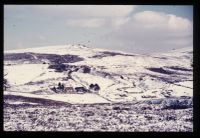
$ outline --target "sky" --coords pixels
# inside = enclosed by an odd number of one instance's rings
[[[169,5],[4,5],[4,49],[7,50],[21,49],[25,48],[47,46],[54,45],[77,44],[83,44],[91,47],[118,50],[135,53],[146,53],[162,51],[187,47],[193,47],[193,6],[189,5],[181,5],[177,6]]]

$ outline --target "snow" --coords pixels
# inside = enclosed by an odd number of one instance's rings
[[[186,87],[193,88],[193,81],[186,81],[182,82],[175,83],[181,85]]]
[[[8,75],[5,76],[6,79],[8,79],[10,84],[15,85],[19,85],[24,84],[29,82],[38,76],[39,76],[43,73],[45,68],[47,68],[47,65],[39,64],[24,64],[20,65],[6,66],[5,65],[5,69],[8,74]]]
[[[46,95],[48,94],[44,95],[37,95],[29,93],[25,93],[15,92],[4,91],[4,95],[15,95],[27,97],[36,98],[48,99],[58,101],[74,104],[85,104],[102,103],[109,103],[111,102],[95,94],[88,93],[82,94],[56,94]]]
[[[32,80],[34,82],[44,80],[52,79],[56,78],[60,78],[64,76],[68,76],[67,75],[63,73],[56,72],[55,73],[53,69],[49,70],[47,72],[47,70],[43,73],[45,74],[43,74],[40,76],[39,76]]]
[[[37,103],[24,102],[20,101],[17,101],[9,103],[10,104],[18,105],[21,104],[25,104],[38,105]]]
[[[193,89],[190,89],[193,87],[189,88],[175,85],[171,84],[173,85],[171,85],[167,88],[174,91],[173,96],[179,97],[182,96],[188,96],[193,97]]]
[[[41,62],[34,62],[30,61],[23,62],[14,60],[4,60],[4,77],[8,82],[6,90],[4,90],[4,101],[5,105],[4,110],[4,130],[57,131],[166,131],[192,131],[192,125],[193,119],[192,115],[193,79],[193,73],[191,65],[192,53],[192,48],[187,48],[174,50],[164,53],[156,53],[139,55],[138,53],[133,56],[121,55],[107,56],[100,58],[91,58],[105,51],[129,54],[124,52],[86,47],[81,45],[70,45],[63,45],[5,51],[5,53],[23,53],[23,52],[56,54],[61,55],[70,54],[77,55],[85,60],[73,63],[63,63],[66,64],[75,65],[78,67],[85,65],[91,67],[91,72],[84,73],[79,70],[68,74],[70,71],[57,72],[53,69],[48,69],[50,62],[45,60],[46,64],[41,64]],[[82,94],[75,92],[55,92],[50,89],[58,86],[58,83],[62,83],[66,87],[78,87],[82,86],[88,89],[90,84],[98,84],[100,88],[99,92],[87,92]],[[175,110],[170,108],[165,110],[163,107],[173,104],[178,99],[181,105],[190,105],[185,109]],[[61,102],[67,103],[67,105],[57,106]],[[181,96],[190,96],[184,99],[181,99]],[[37,61],[37,56],[33,55],[35,61]],[[7,106],[7,104],[12,104],[18,106]],[[173,70],[172,66],[179,67]],[[151,70],[148,68],[153,68],[158,70]],[[166,72],[172,70],[172,74]],[[22,104],[32,104],[28,106]],[[163,73],[162,70],[167,71]]]
[[[38,53],[55,54],[62,55],[69,54],[80,55],[84,57],[92,56],[95,51],[94,50],[92,51],[88,50],[88,48],[86,47],[82,47],[78,45],[73,45],[70,44],[66,45],[61,45],[45,46],[37,48],[31,48],[15,50],[8,50],[4,52],[7,53],[20,53],[29,52]]]
[[[80,81],[81,78],[83,84],[97,84],[99,85],[101,90],[103,91],[104,90],[110,85],[114,83],[112,80],[108,79],[98,76],[87,74],[76,72],[75,71],[72,75],[78,80],[76,81]]]
[[[28,52],[37,53],[60,54],[58,55],[70,54],[77,55],[84,58],[83,61],[72,63],[65,63],[67,64],[80,66],[83,65],[91,66],[91,73],[87,73],[75,72],[71,73],[72,80],[65,80],[68,76],[68,72],[57,72],[53,69],[48,69],[49,64],[33,64],[27,63],[27,64],[10,61],[5,61],[4,70],[7,74],[5,77],[11,86],[10,90],[23,94],[33,94],[32,91],[43,91],[46,93],[52,93],[51,88],[61,82],[66,86],[75,87],[83,86],[88,88],[90,84],[94,84],[96,83],[100,86],[100,90],[97,95],[91,97],[99,97],[95,100],[103,101],[107,98],[107,101],[122,101],[122,102],[138,100],[144,100],[149,98],[142,98],[142,96],[160,98],[164,97],[163,92],[171,91],[170,96],[193,96],[193,71],[183,71],[166,68],[169,66],[179,66],[184,68],[191,69],[192,48],[186,48],[174,50],[164,53],[140,54],[134,54],[134,56],[117,55],[113,56],[108,56],[100,58],[93,58],[91,57],[105,51],[114,52],[119,52],[125,54],[132,54],[119,51],[113,51],[104,49],[92,48],[79,45],[67,45],[62,45],[23,49],[5,51],[5,53],[19,53]],[[68,100],[68,102],[77,102],[84,103],[88,102],[91,103],[90,99],[87,99],[86,96],[91,96],[91,95],[83,94],[72,95],[70,94],[68,99],[75,97],[75,99],[83,97],[83,100]],[[175,76],[149,70],[147,68],[162,68],[166,70],[175,72]],[[168,79],[174,81],[173,79],[178,79],[179,82],[171,83],[167,81]],[[110,74],[111,75],[106,78],[103,72]],[[57,100],[62,100],[62,98],[59,99],[59,94],[54,94],[57,96]],[[26,85],[30,82],[36,83],[33,85]],[[34,59],[37,59],[36,55]]]

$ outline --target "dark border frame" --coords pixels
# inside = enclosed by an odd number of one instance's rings
[[[184,136],[188,137],[198,135],[200,119],[200,115],[199,111],[200,107],[200,98],[199,94],[198,89],[199,82],[198,82],[200,75],[199,61],[200,61],[198,53],[200,53],[199,42],[200,39],[199,36],[200,25],[199,20],[200,18],[198,14],[200,6],[200,3],[198,3],[198,0],[165,0],[161,1],[153,0],[123,0],[119,1],[115,0],[109,1],[98,0],[100,1],[94,0],[90,0],[84,1],[78,0],[66,0],[68,1],[60,0],[48,0],[44,1],[38,0],[28,0],[30,1],[24,0],[17,1],[13,0],[2,0],[0,7],[1,11],[1,26],[2,30],[4,29],[4,5],[13,5],[11,4],[18,5],[52,5],[56,4],[61,5],[193,5],[193,51],[194,49],[193,56],[193,60],[194,64],[193,71],[194,75],[193,76],[194,88],[193,86],[194,94],[194,108],[193,106],[194,111],[193,114],[194,118],[193,123],[193,128],[194,126],[193,132],[172,132],[174,133],[168,132],[138,132],[133,132],[135,133],[127,132],[9,132],[3,131],[3,83],[1,83],[1,90],[0,94],[1,102],[1,122],[1,126],[0,124],[1,130],[0,134],[1,133],[8,135],[29,136],[29,134],[39,134],[42,136],[50,135],[55,134],[59,135],[61,134],[65,134],[73,136],[94,136],[95,134],[99,134],[99,136],[107,135],[111,134],[114,136],[120,136],[124,135],[125,136],[129,135],[142,136],[165,136],[163,135],[170,136],[180,136],[180,137]],[[4,37],[4,32],[2,31],[1,36],[1,42],[2,42],[0,47],[1,49],[1,58],[0,65],[2,71],[1,76],[1,82],[3,82],[3,62],[4,41],[3,43]]]

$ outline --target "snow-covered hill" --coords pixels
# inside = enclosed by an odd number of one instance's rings
[[[64,45],[16,50],[4,51],[4,77],[8,82],[9,87],[4,92],[5,95],[17,95],[29,97],[50,99],[72,103],[99,103],[122,102],[129,102],[137,100],[156,99],[164,98],[168,97],[193,96],[193,67],[191,66],[193,57],[193,51],[192,47],[174,50],[163,53],[141,54],[126,53],[119,51],[114,51],[103,49],[95,49],[80,44],[76,45]],[[88,89],[90,84],[98,84],[100,88],[99,92],[90,92],[83,94],[56,93],[50,89],[60,82],[62,83],[67,87],[84,87]]]

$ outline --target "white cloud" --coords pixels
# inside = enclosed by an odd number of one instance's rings
[[[185,18],[179,17],[175,15],[162,12],[146,11],[135,13],[133,12],[136,6],[126,5],[65,5],[21,5],[5,5],[5,17],[16,16],[20,16],[25,19],[29,17],[37,18],[40,22],[45,23],[48,21],[56,21],[48,23],[53,24],[59,23],[63,28],[77,27],[84,28],[99,28],[96,33],[99,35],[98,33],[103,34],[102,32],[105,31],[104,33],[112,31],[112,32],[103,36],[98,40],[95,41],[96,44],[106,47],[106,45],[109,47],[115,46],[116,47],[121,47],[123,51],[123,46],[133,51],[139,49],[151,49],[155,50],[164,49],[164,48],[169,49],[174,47],[178,47],[191,46],[193,42],[192,38],[193,26],[191,21]],[[45,37],[37,35],[40,40],[46,39]],[[86,33],[91,31],[86,29]],[[10,14],[14,12],[19,14]],[[29,13],[27,15],[21,13]],[[23,45],[19,43],[18,46]],[[64,26],[62,26],[64,21]]]
[[[188,46],[192,46],[193,28],[192,23],[190,20],[170,14],[168,14],[161,12],[147,11],[143,11],[145,12],[140,12],[135,14],[131,17],[129,18],[127,22],[126,22],[116,30],[106,35],[101,39],[97,40],[97,44],[100,45],[104,45],[105,47],[109,45],[116,45],[114,46],[120,45],[122,51],[123,49],[123,44],[126,49],[126,51],[128,46],[130,50],[135,51],[139,50],[142,51],[147,51],[149,50],[154,51],[162,49],[170,49],[176,47],[176,48]],[[107,41],[102,41],[105,40]]]
[[[105,19],[91,18],[93,19],[70,19],[66,21],[66,25],[69,26],[78,27],[82,27],[93,28],[100,27],[104,25],[105,25]]]
[[[179,17],[176,16],[172,14],[166,14],[162,12],[145,11],[143,12],[138,13],[133,16],[132,21],[134,21],[134,25],[136,25],[136,24],[144,27],[145,28],[155,29],[156,28],[163,29],[165,28],[177,31],[178,30],[186,30],[191,29],[192,25],[190,21],[186,19]]]
[[[70,19],[66,20],[66,24],[67,26],[78,27],[85,27],[90,28],[105,27],[103,28],[113,27],[113,29],[115,29],[121,26],[127,22],[128,22],[130,18],[128,17],[124,18],[113,18],[109,19],[101,18],[97,18],[81,19]]]
[[[34,9],[39,10],[45,13],[52,14],[60,14],[64,15],[68,17],[74,17],[72,18],[79,17],[83,17],[81,18],[89,17],[93,18],[106,17],[110,18],[111,17],[122,17],[126,16],[131,12],[134,10],[135,6],[129,5],[44,5],[38,5],[34,7],[36,8]]]
[[[192,28],[192,22],[189,21],[189,20],[179,17],[178,17],[174,15],[168,15],[169,18],[168,21],[169,28],[175,30],[191,30]]]
[[[47,18],[66,20],[66,25],[80,27],[94,28],[97,27],[118,27],[124,24],[124,23],[128,21],[128,17],[133,10],[134,10],[136,6],[132,5],[7,5],[9,6],[5,6],[5,9],[10,11],[17,12],[17,11],[24,12],[30,11],[35,14],[41,16],[41,15],[46,17]]]
[[[44,5],[39,5],[34,8],[38,10],[43,13],[53,15],[62,15],[65,19],[66,17],[66,24],[67,26],[84,27],[90,28],[103,27],[118,27],[122,25],[127,22],[129,18],[128,17],[130,13],[134,10],[136,6],[130,5],[69,5],[50,5],[42,6]]]
[[[119,27],[126,23],[130,20],[130,17],[125,17],[123,18],[113,18],[111,21],[111,25],[115,27]]]

